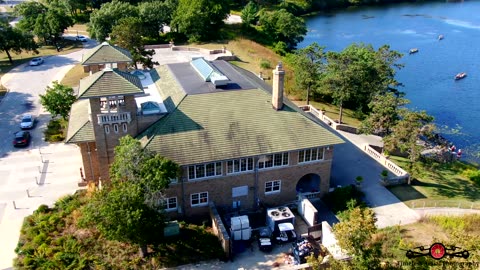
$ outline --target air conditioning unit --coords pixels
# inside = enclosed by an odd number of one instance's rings
[[[271,230],[273,232],[278,231],[278,224],[283,223],[290,223],[295,224],[295,217],[294,215],[288,207],[282,207],[284,206],[280,207],[267,209],[267,215],[266,219],[267,221],[267,225]]]

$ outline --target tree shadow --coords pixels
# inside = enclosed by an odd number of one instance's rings
[[[412,185],[404,184],[401,185],[391,186],[387,189],[391,192],[400,200],[404,202],[412,200],[425,199],[427,198],[424,194],[415,189]]]

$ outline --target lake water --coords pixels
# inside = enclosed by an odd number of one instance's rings
[[[297,46],[302,48],[314,42],[326,47],[327,51],[340,51],[352,43],[372,44],[376,48],[388,43],[392,49],[405,54],[399,62],[406,66],[397,73],[396,79],[405,85],[401,89],[411,101],[409,107],[418,110],[424,110],[435,118],[435,122],[441,134],[452,142],[465,153],[462,158],[472,161],[480,162],[480,15],[480,1],[454,3],[434,2],[415,4],[401,4],[378,7],[359,8],[306,18],[308,33],[303,42]],[[469,75],[464,79],[455,81],[454,76],[461,72],[465,72]],[[409,54],[410,48],[418,48],[419,53]],[[444,35],[444,40],[438,40],[438,35]]]

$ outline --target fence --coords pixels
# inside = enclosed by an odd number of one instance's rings
[[[364,144],[363,151],[398,177],[392,178],[393,182],[387,180],[384,185],[389,185],[394,184],[397,182],[403,182],[410,176],[407,172],[391,161],[386,157],[368,144]],[[314,116],[318,118],[336,130],[341,130],[352,133],[357,133],[355,128],[337,123],[322,112],[310,105],[302,105],[304,106],[299,106],[303,111],[311,113]]]
[[[428,200],[424,201],[419,201],[405,202],[410,208],[415,209],[425,209],[440,208],[463,209],[479,210],[480,212],[480,203],[476,202],[462,202],[446,200]]]

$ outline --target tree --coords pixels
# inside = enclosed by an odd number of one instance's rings
[[[123,2],[119,0],[114,0],[111,2],[103,4],[99,10],[94,10],[90,17],[90,21],[88,25],[88,31],[91,37],[100,41],[104,40],[108,37],[112,30],[113,26],[117,24],[121,19],[128,17],[138,17],[138,8],[132,5],[127,2]]]
[[[59,115],[63,117],[63,119],[67,119],[72,105],[76,99],[73,88],[63,85],[58,83],[58,81],[54,81],[52,87],[47,86],[45,95],[40,95],[40,103],[44,106],[46,110],[52,114],[52,117]]]
[[[242,9],[241,16],[242,22],[243,24],[248,26],[256,23],[258,16],[257,17],[258,9],[258,8],[256,4],[252,1],[251,1]]]
[[[37,20],[37,17],[41,14],[46,13],[47,7],[41,3],[36,1],[25,1],[15,6],[14,11],[15,16],[22,18],[19,21],[16,26],[20,29],[25,32],[29,31],[33,31]]]
[[[298,43],[302,41],[307,32],[307,28],[303,19],[295,16],[284,9],[277,10],[273,11],[267,11],[266,9],[262,9],[259,13],[259,22],[262,27],[263,31],[266,36],[272,37],[275,42],[282,41],[286,43],[288,49],[293,49]]]
[[[426,113],[425,111],[418,112],[405,109],[400,110],[400,119],[397,124],[392,128],[392,133],[383,139],[385,151],[389,152],[397,149],[408,154],[409,160],[409,171],[412,172],[413,166],[420,157],[424,147],[418,144],[418,140],[423,136],[430,136],[434,129],[434,125],[432,123],[434,118]]]
[[[377,233],[377,228],[375,224],[376,220],[374,212],[370,208],[352,207],[353,204],[351,204],[344,219],[333,226],[333,231],[340,247],[350,255],[352,255],[352,259],[353,269],[380,269],[381,243],[375,242],[372,237]]]
[[[47,42],[51,39],[56,47],[58,48],[57,43],[58,38],[62,35],[67,28],[73,24],[71,17],[67,15],[65,7],[56,2],[51,2],[49,6],[47,6],[37,2],[27,2],[23,2],[15,7],[15,14],[22,17],[17,26],[24,31],[31,31],[40,38]]]
[[[38,46],[35,42],[32,35],[28,33],[23,32],[19,29],[11,27],[6,21],[0,19],[0,50],[5,52],[8,58],[10,64],[13,64],[13,60],[11,54],[13,52],[19,54],[23,51],[31,51],[38,55],[37,50]]]
[[[163,32],[163,26],[169,22],[173,12],[167,4],[163,2],[157,1],[153,1],[151,2],[142,2],[138,5],[139,11],[139,17],[142,22],[144,31],[147,36],[158,37],[159,32]]]
[[[155,243],[162,239],[165,217],[162,212],[164,199],[163,192],[168,186],[171,179],[177,177],[179,170],[179,166],[169,160],[145,150],[138,141],[129,136],[120,138],[120,143],[115,149],[115,158],[110,170],[111,182],[106,184],[104,188],[95,192],[89,204],[85,207],[83,225],[95,225],[98,229],[107,239],[139,244],[142,257],[147,254],[147,245]]]
[[[226,19],[230,12],[230,8],[229,1],[219,0],[179,0],[177,8],[172,19],[171,25],[176,31],[185,35],[191,42],[202,41],[217,34],[218,36],[218,31],[223,24],[223,20]]]
[[[154,64],[159,64],[153,61],[152,62],[152,57],[155,52],[152,50],[146,50],[144,46],[143,38],[142,38],[145,32],[145,28],[143,28],[143,22],[138,18],[128,17],[120,20],[117,25],[114,26],[112,30],[111,37],[115,42],[118,45],[129,50],[131,52],[134,63],[136,68],[138,62],[142,63],[144,68],[152,68]]]
[[[400,118],[399,111],[401,107],[409,103],[409,100],[398,96],[391,92],[388,92],[384,94],[376,94],[369,104],[370,113],[364,121],[362,121],[360,128],[360,132],[366,134],[378,134],[382,136],[389,135],[391,132],[392,128],[396,125]]]
[[[312,44],[302,49],[297,50],[294,55],[293,62],[294,69],[295,75],[295,81],[297,88],[304,90],[305,89],[307,90],[306,97],[306,104],[309,105],[310,95],[312,88],[318,85],[318,81],[320,80],[320,77],[324,70],[324,54],[323,49],[325,48],[320,46],[316,43],[312,43]]]
[[[402,56],[398,52],[390,50],[386,44],[375,51],[371,45],[358,44],[352,44],[340,52],[329,51],[326,56],[327,64],[325,75],[322,79],[322,83],[324,91],[332,96],[334,103],[340,108],[339,122],[342,121],[344,105],[348,105],[365,113],[364,104],[369,104],[373,96],[384,93],[388,91],[399,92],[394,88],[400,84],[395,80],[395,68],[400,68],[403,66],[395,62]]]

